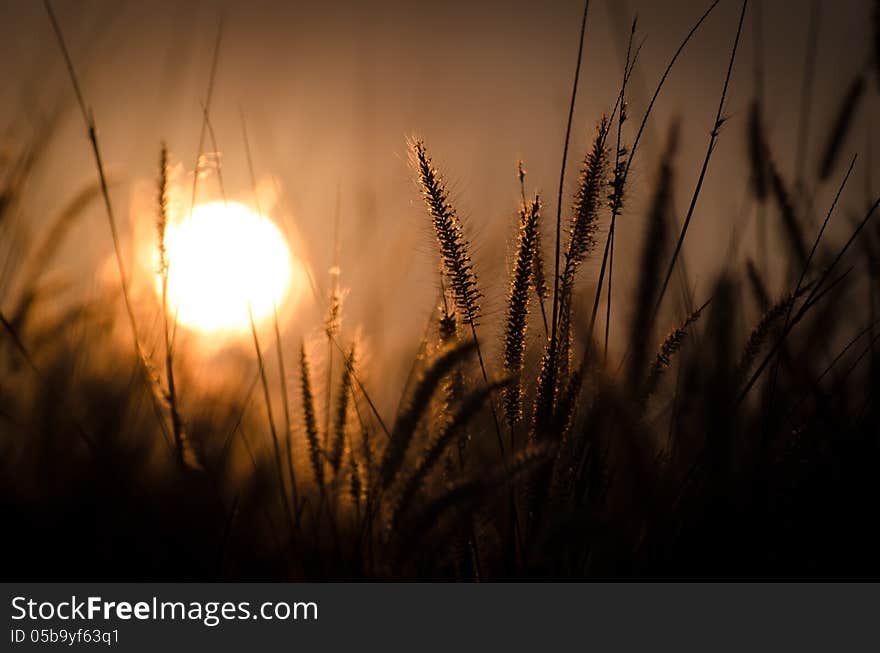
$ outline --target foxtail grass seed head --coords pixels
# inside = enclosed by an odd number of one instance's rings
[[[380,476],[383,489],[389,487],[394,480],[400,469],[417,427],[428,408],[435,391],[445,377],[462,361],[476,351],[474,341],[467,341],[453,346],[439,355],[425,371],[413,391],[412,397],[407,406],[399,415],[392,430],[390,439],[385,449],[380,467]]]
[[[791,292],[768,308],[750,333],[742,352],[739,363],[739,370],[741,375],[747,374],[752,366],[771,332],[778,324],[781,319],[786,315],[797,300],[812,288],[814,284],[804,284],[796,293]]]
[[[558,345],[553,354],[554,361],[548,360],[548,370],[547,383],[552,379],[560,383],[568,370],[571,347],[571,315],[573,296],[577,272],[580,266],[595,247],[599,220],[599,211],[602,205],[603,192],[607,185],[608,152],[605,144],[609,128],[608,118],[603,115],[600,120],[591,146],[582,163],[569,229],[569,239],[565,257],[559,294],[559,315],[555,333]]]
[[[157,227],[157,243],[159,264],[159,268],[158,272],[163,279],[167,277],[168,265],[166,247],[166,233],[168,221],[169,196],[168,183],[168,154],[166,146],[163,144],[160,151],[159,171]]]
[[[467,323],[474,324],[479,320],[479,304],[480,294],[469,251],[470,245],[464,236],[462,224],[449,200],[446,185],[438,170],[434,167],[423,142],[417,140],[412,144],[412,148],[419,184],[425,204],[431,217],[445,273],[454,295],[457,308]]]
[[[664,372],[670,366],[672,359],[682,347],[689,330],[699,319],[709,302],[707,301],[687,317],[682,324],[670,332],[661,344],[654,361],[649,371],[644,393],[645,398],[649,397],[657,387]]]
[[[339,333],[342,323],[342,312],[345,293],[340,287],[339,283],[341,272],[339,266],[334,266],[329,269],[330,285],[330,292],[327,316],[325,323],[325,331],[328,338],[333,338]]]
[[[566,256],[566,266],[573,268],[569,274],[573,276],[575,267],[585,259],[595,246],[598,226],[598,214],[602,197],[602,192],[606,185],[608,155],[605,143],[609,126],[607,117],[603,116],[600,121],[590,149],[582,163],[569,231],[569,244]]]
[[[336,409],[334,423],[334,434],[332,447],[330,453],[330,463],[335,473],[339,474],[346,443],[346,430],[348,419],[349,404],[352,386],[352,375],[355,362],[355,350],[353,346],[345,359],[339,388],[336,398]]]

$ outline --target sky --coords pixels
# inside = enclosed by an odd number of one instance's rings
[[[421,137],[450,184],[451,196],[466,225],[484,295],[484,322],[491,333],[503,310],[519,193],[515,163],[525,161],[527,190],[544,196],[548,252],[583,4],[578,1],[290,1],[210,2],[57,0],[54,4],[96,122],[129,252],[134,253],[155,219],[151,212],[160,144],[166,142],[174,162],[193,170],[218,27],[224,24],[210,112],[227,195],[248,202],[252,195],[242,132],[242,115],[248,132],[255,174],[269,214],[288,228],[323,294],[334,258],[334,236],[338,213],[341,281],[347,290],[345,328],[363,330],[376,356],[406,364],[437,300],[437,260],[409,161],[406,139]],[[695,294],[705,295],[727,254],[733,224],[749,234],[745,124],[760,68],[769,142],[780,170],[791,181],[801,168],[814,179],[822,145],[846,88],[871,55],[869,0],[821,1],[751,0],[723,113],[726,117],[686,243],[686,261]],[[28,189],[28,217],[35,231],[96,175],[88,143],[42,2],[11,0],[0,5],[1,128],[4,148],[23,147],[54,114],[52,141]],[[678,61],[659,97],[636,160],[620,230],[618,285],[625,294],[641,243],[645,212],[665,133],[675,119],[682,126],[675,201],[676,219],[683,219],[705,153],[737,27],[741,2],[722,0]],[[563,218],[567,217],[577,169],[601,113],[610,111],[617,95],[631,20],[637,15],[636,42],[642,46],[631,87],[624,143],[630,143],[659,78],[679,43],[709,3],[701,0],[592,0],[566,176]],[[846,207],[860,208],[877,185],[876,138],[869,119],[877,110],[877,81],[872,74],[854,132],[845,144],[842,160],[858,152],[860,163],[844,197]],[[60,263],[86,280],[98,273],[88,261],[111,253],[101,206],[95,205],[77,241],[68,244]],[[818,7],[815,70],[808,117],[800,112],[811,11]],[[319,314],[304,301],[287,327],[306,336],[321,327]],[[825,185],[814,194],[815,206],[827,207],[834,189]],[[217,198],[216,174],[201,183],[205,200]],[[798,157],[798,132],[806,122],[807,156]],[[756,255],[747,234],[741,257]],[[594,279],[597,263],[590,262],[584,275]],[[625,302],[614,320],[626,321]]]

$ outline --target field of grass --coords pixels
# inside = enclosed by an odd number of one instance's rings
[[[172,180],[172,149],[158,143],[152,242],[159,293],[147,304],[131,286],[133,263],[121,239],[98,130],[65,42],[64,27],[46,3],[56,49],[64,60],[95,166],[94,179],[38,234],[29,233],[22,197],[32,171],[54,146],[48,137],[0,159],[0,318],[0,512],[4,577],[25,579],[244,580],[412,579],[486,581],[517,578],[746,577],[878,577],[880,538],[874,510],[880,497],[880,257],[880,200],[870,184],[872,160],[857,144],[865,106],[880,89],[880,2],[859,5],[873,34],[873,51],[841,73],[852,78],[832,124],[813,127],[818,168],[793,178],[777,164],[761,95],[752,98],[744,134],[728,129],[728,83],[736,67],[753,3],[742,2],[725,51],[728,58],[697,179],[683,178],[677,167],[681,125],[653,125],[664,137],[659,161],[643,161],[648,211],[630,215],[631,170],[667,75],[651,82],[652,98],[644,113],[629,109],[629,83],[640,56],[643,26],[633,23],[617,97],[609,97],[585,152],[569,147],[579,79],[574,76],[560,185],[533,195],[524,163],[510,179],[519,197],[503,309],[487,314],[469,226],[447,181],[455,173],[436,164],[429,141],[408,140],[414,201],[428,232],[437,277],[435,307],[424,333],[411,335],[417,350],[395,412],[373,399],[397,363],[365,356],[357,329],[343,322],[345,293],[339,266],[312,296],[325,319],[315,340],[290,340],[279,326],[278,310],[261,326],[251,313],[244,352],[224,359],[224,383],[198,388],[192,371],[208,353],[188,348],[168,299],[169,260],[164,240],[181,194],[185,213],[195,203],[197,174],[182,191]],[[735,173],[748,187],[759,235],[753,252],[733,240],[729,260],[708,291],[695,294],[682,258],[691,224],[708,218],[698,202],[719,139],[743,139],[749,156]],[[44,273],[64,241],[87,239],[77,223],[83,209],[101,202],[114,247],[114,286],[94,302],[56,301],[65,280]],[[708,3],[667,63],[671,72],[717,3]],[[617,220],[638,221],[641,242],[614,246]],[[849,176],[861,168],[869,181],[865,198],[856,201]],[[624,293],[616,284],[621,265],[635,271],[634,290]],[[206,104],[200,140],[207,153],[215,136]],[[575,193],[564,176],[567,160],[580,160]],[[687,187],[689,204],[673,207],[674,188]],[[610,319],[612,310],[629,316],[624,329]],[[815,200],[823,189],[834,201],[820,206]],[[249,159],[255,205],[260,198]]]

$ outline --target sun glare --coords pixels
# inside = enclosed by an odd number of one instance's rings
[[[284,237],[272,221],[240,203],[213,202],[196,206],[189,218],[177,224],[169,224],[166,233],[166,249],[169,263],[167,294],[168,311],[175,314],[180,324],[205,332],[239,331],[250,328],[249,305],[256,322],[272,316],[276,306],[280,306],[288,292],[291,279],[291,255]],[[157,285],[161,294],[161,279]]]

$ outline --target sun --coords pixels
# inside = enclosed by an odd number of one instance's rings
[[[167,308],[180,324],[207,333],[243,331],[250,328],[249,306],[255,322],[271,317],[284,300],[290,288],[292,264],[291,254],[284,236],[270,219],[237,202],[213,202],[195,206],[188,219],[167,226],[165,241],[168,263]],[[156,286],[161,297],[161,278]]]

